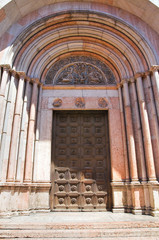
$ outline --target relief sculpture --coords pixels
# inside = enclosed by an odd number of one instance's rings
[[[62,104],[62,99],[58,98],[54,100],[53,105],[55,107],[60,107]]]
[[[68,58],[62,59],[56,62],[49,70],[46,76],[45,84],[62,85],[115,85],[116,83],[114,75],[110,68],[104,63],[97,59],[91,57],[83,56],[73,56]]]
[[[105,84],[106,80],[103,73],[98,69],[97,68],[86,63],[76,63],[67,67],[61,72],[57,78],[56,84],[60,85],[67,84],[84,84],[88,85]]]
[[[85,104],[84,98],[78,97],[80,98],[76,98],[75,103],[76,107],[81,108],[82,108],[86,105]]]
[[[106,108],[108,105],[108,103],[106,99],[104,98],[100,98],[98,101],[98,103],[99,107]]]

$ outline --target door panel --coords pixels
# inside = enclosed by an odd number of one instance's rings
[[[54,112],[53,141],[53,150],[52,173],[52,183],[53,185],[51,195],[51,204],[52,210],[81,210],[85,211],[94,210],[105,210],[109,208],[110,188],[110,176],[108,136],[108,127],[107,112],[103,111],[58,111]]]

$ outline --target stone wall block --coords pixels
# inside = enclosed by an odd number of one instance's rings
[[[125,167],[124,157],[123,159],[124,153],[123,144],[121,140],[122,139],[121,122],[120,114],[120,110],[116,109],[109,109],[109,129],[110,147],[110,152],[111,158],[110,156],[111,161],[111,165],[112,181],[120,181],[125,180],[126,176]],[[113,137],[116,136],[115,138]],[[117,127],[114,127],[115,126]]]

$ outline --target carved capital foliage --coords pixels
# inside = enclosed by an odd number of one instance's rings
[[[81,108],[85,107],[85,102],[84,98],[80,97],[79,97],[75,99],[75,106],[79,108]]]
[[[134,77],[137,81],[137,78],[142,77],[143,77],[144,73],[138,72],[140,73],[136,73],[134,76]]]
[[[121,82],[117,84],[117,89],[121,88],[123,85]]]
[[[22,79],[25,79],[26,77],[26,76],[25,72],[17,72],[18,76]]]
[[[39,85],[40,83],[39,79],[37,78],[32,78],[31,81],[35,84]]]
[[[11,69],[11,74],[13,77],[17,77],[18,75],[16,71],[12,70]]]
[[[12,69],[11,68],[9,64],[4,64],[0,65],[3,69],[4,71],[8,71]]]
[[[152,66],[151,66],[150,70],[151,72],[158,71],[159,69],[159,65],[154,65]]]
[[[125,85],[123,84],[128,83],[129,79],[123,79],[120,84]]]

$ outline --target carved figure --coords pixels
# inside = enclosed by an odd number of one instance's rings
[[[55,107],[60,107],[62,104],[62,100],[59,98],[58,98],[54,100],[53,105]]]
[[[78,97],[80,98],[76,98],[75,103],[76,106],[80,108],[84,107],[85,105],[85,103],[84,98]]]
[[[100,61],[91,57],[81,56],[74,56],[72,57],[63,59],[56,62],[51,68],[48,72],[47,74],[45,83],[47,84],[64,85],[95,85],[112,85],[116,84],[114,75],[107,65]]]
[[[104,98],[100,98],[98,101],[98,103],[99,107],[106,108],[108,105],[108,103],[106,99]]]

